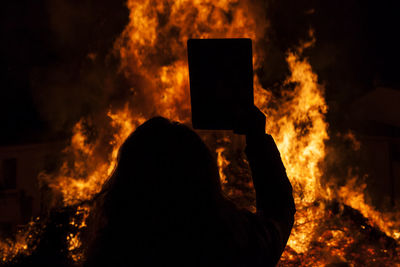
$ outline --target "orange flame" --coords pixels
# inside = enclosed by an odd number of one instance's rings
[[[285,99],[278,104],[279,108],[275,110],[268,108],[269,101],[275,101],[269,93],[262,89],[256,78],[255,95],[256,105],[267,114],[267,122],[266,131],[274,137],[281,154],[286,170],[294,189],[294,194],[297,210],[295,227],[289,239],[288,245],[297,252],[305,252],[313,237],[313,233],[324,213],[324,207],[322,203],[317,206],[312,204],[322,199],[322,190],[320,183],[320,179],[323,174],[318,165],[325,157],[324,141],[328,139],[327,126],[324,115],[328,109],[323,96],[323,89],[317,82],[317,77],[312,71],[311,67],[307,61],[301,60],[295,53],[288,53],[287,60],[292,74],[285,83],[296,83],[293,91],[288,90],[284,91]]]
[[[226,175],[224,174],[224,170],[230,163],[222,153],[226,150],[225,149],[224,147],[220,147],[216,149],[217,157],[217,164],[219,169],[219,173],[221,182],[221,184],[226,184],[228,181]]]
[[[64,205],[72,205],[80,203],[81,201],[91,199],[94,195],[100,191],[103,184],[109,178],[115,167],[119,147],[132,131],[139,125],[146,120],[139,116],[135,118],[131,117],[127,104],[123,109],[113,113],[110,110],[107,115],[111,120],[110,125],[119,131],[114,134],[110,143],[113,147],[112,151],[108,156],[106,160],[102,159],[95,154],[95,146],[102,145],[89,143],[83,131],[82,120],[78,122],[75,126],[70,146],[67,147],[64,152],[72,154],[73,160],[73,166],[70,165],[68,161],[64,162],[58,174],[55,178],[46,174],[42,173],[40,178],[48,183],[51,188],[62,195]],[[89,174],[88,170],[93,170]]]
[[[400,241],[400,213],[396,212],[380,212],[376,210],[365,202],[364,189],[366,188],[366,184],[358,185],[357,182],[357,177],[352,177],[345,186],[340,187],[338,191],[338,196],[342,202],[361,212],[364,217],[368,218],[371,224],[377,227],[387,235],[393,238],[397,241]]]
[[[25,229],[18,231],[15,236],[13,240],[10,239],[0,240],[0,262],[7,262],[11,260],[20,254],[24,253],[26,254],[32,252],[36,247],[29,247],[33,240],[36,236],[35,230],[35,225],[40,218],[37,217],[26,225]]]

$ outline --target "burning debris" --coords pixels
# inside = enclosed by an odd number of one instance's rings
[[[263,46],[268,27],[263,10],[254,2],[233,0],[221,1],[170,1],[132,0],[127,3],[130,13],[130,21],[120,38],[115,43],[114,52],[118,53],[121,63],[120,71],[130,86],[130,97],[121,105],[111,103],[108,110],[83,118],[75,125],[70,144],[64,151],[64,160],[57,173],[42,173],[39,179],[43,185],[51,189],[51,211],[48,216],[36,220],[17,233],[15,239],[7,239],[0,242],[0,253],[3,263],[11,265],[37,263],[42,255],[51,255],[50,261],[71,265],[79,265],[84,259],[82,236],[86,228],[86,219],[91,210],[90,201],[100,190],[114,169],[119,148],[128,135],[140,124],[157,114],[184,123],[190,123],[189,87],[185,44],[188,38],[224,38],[245,37],[254,40],[254,66],[256,70],[262,68],[265,50]],[[324,88],[318,82],[318,78],[307,59],[302,56],[302,51],[313,45],[314,41],[302,43],[299,48],[288,51],[286,59],[291,75],[281,84],[279,97],[268,88],[264,88],[255,70],[255,103],[267,116],[266,132],[270,133],[275,139],[294,190],[294,195],[297,209],[295,225],[281,260],[281,266],[363,266],[367,265],[380,266],[400,264],[400,214],[379,212],[366,203],[363,189],[354,178],[343,186],[322,183],[323,178],[330,173],[324,173],[321,165],[329,155],[325,146],[329,136],[325,117],[328,109],[324,96]],[[255,211],[255,198],[247,163],[240,145],[239,137],[234,137],[229,133],[200,133],[207,144],[216,152],[224,193],[241,207]],[[237,149],[231,148],[234,142],[239,144]],[[309,39],[316,40],[311,30]]]

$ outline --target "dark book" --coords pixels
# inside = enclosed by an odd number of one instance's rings
[[[189,39],[187,43],[189,70],[192,117],[192,124],[195,129],[226,130],[233,130],[237,133],[245,133],[245,125],[246,115],[254,104],[253,89],[252,44],[251,39],[242,39]]]

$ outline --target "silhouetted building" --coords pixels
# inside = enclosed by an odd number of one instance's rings
[[[400,203],[400,91],[387,88],[378,88],[363,96],[353,103],[351,118],[353,122],[353,128],[358,132],[361,143],[361,152],[366,164],[366,169],[368,173],[367,181],[368,185],[367,189],[371,194],[373,202],[377,207],[382,208],[393,206],[396,202]]]
[[[17,225],[25,223],[31,218],[40,214],[41,210],[41,194],[39,185],[38,176],[41,171],[54,169],[57,164],[57,153],[62,147],[62,143],[54,143],[31,144],[4,146],[0,147],[0,231],[8,232]]]

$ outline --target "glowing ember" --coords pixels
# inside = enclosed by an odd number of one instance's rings
[[[28,249],[28,245],[27,241],[28,237],[27,238],[27,233],[18,233],[14,242],[14,240],[10,240],[0,241],[0,251],[2,256],[1,259],[4,262],[10,260],[20,253],[24,252]]]
[[[365,197],[363,192],[366,187],[366,184],[360,185],[356,184],[357,180],[355,176],[354,178],[350,179],[346,186],[342,186],[338,191],[338,195],[342,202],[361,212],[363,216],[369,219],[371,224],[377,227],[387,235],[393,238],[398,241],[400,241],[400,214],[395,212],[379,212],[365,202]]]
[[[1,262],[6,262],[11,260],[21,253],[31,253],[36,247],[32,244],[39,235],[40,233],[37,232],[36,225],[39,220],[39,216],[32,221],[27,224],[23,229],[21,229],[16,233],[15,238],[11,239],[0,240],[0,256]]]
[[[229,164],[230,163],[225,157],[222,153],[225,151],[225,148],[221,147],[216,149],[217,157],[217,162],[219,170],[220,180],[221,180],[221,184],[225,184],[228,182],[225,173],[224,175],[224,170]]]

